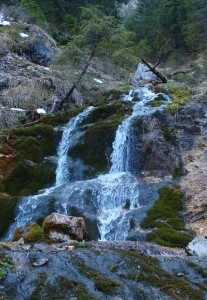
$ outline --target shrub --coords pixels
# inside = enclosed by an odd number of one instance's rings
[[[25,241],[28,242],[36,242],[40,240],[41,240],[42,236],[43,236],[44,232],[43,228],[38,225],[39,224],[34,223],[33,222],[30,226],[28,233],[25,236]]]

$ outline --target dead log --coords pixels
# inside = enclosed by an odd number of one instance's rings
[[[160,73],[160,72],[156,70],[156,67],[157,63],[156,65],[152,67],[148,62],[143,59],[141,59],[142,63],[147,66],[149,70],[159,78],[163,83],[167,83],[167,78]]]
[[[77,80],[72,86],[66,95],[60,102],[55,105],[52,111],[53,112],[60,110],[59,111],[63,108],[63,104],[70,99],[70,98],[78,85],[79,84],[86,73],[95,54],[95,52],[97,45],[97,41],[95,41],[91,52],[86,65],[84,67]]]

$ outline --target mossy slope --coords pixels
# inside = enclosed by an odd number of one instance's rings
[[[146,236],[149,241],[153,241],[165,246],[176,247],[184,247],[192,240],[192,236],[185,231],[185,228],[182,214],[181,212],[183,208],[183,194],[178,187],[174,186],[169,186],[162,188],[159,192],[159,198],[154,204],[153,208],[148,211],[147,216],[144,220],[142,226],[147,229],[152,228],[157,228]]]

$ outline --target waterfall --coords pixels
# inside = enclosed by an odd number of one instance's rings
[[[47,200],[47,196],[51,195],[55,188],[69,181],[70,180],[70,176],[67,163],[68,157],[67,153],[72,145],[73,140],[73,136],[76,132],[78,127],[82,122],[90,113],[90,112],[95,108],[91,106],[86,109],[82,112],[76,116],[70,119],[68,123],[64,128],[62,136],[57,152],[57,159],[56,180],[55,185],[51,187],[46,189],[38,195],[23,197],[18,205],[16,215],[15,222],[11,225],[9,230],[5,237],[5,239],[11,238],[13,233],[14,229],[25,225],[33,220],[35,220],[40,216],[40,212],[45,210],[46,204],[48,204]],[[49,196],[48,199],[49,202]]]
[[[139,181],[134,175],[130,173],[130,149],[131,131],[132,125],[135,119],[144,115],[149,115],[158,110],[162,110],[170,100],[167,96],[163,94],[164,99],[163,104],[159,108],[147,106],[147,103],[153,100],[157,95],[151,91],[146,86],[131,90],[124,98],[125,101],[131,101],[133,109],[132,114],[124,119],[117,129],[112,147],[113,149],[111,156],[111,168],[108,173],[89,180],[76,181],[72,182],[69,170],[68,150],[74,145],[76,133],[83,120],[87,117],[94,108],[90,107],[70,120],[63,130],[63,134],[57,152],[57,158],[56,181],[54,186],[37,195],[23,198],[18,206],[15,222],[10,228],[7,238],[11,238],[14,229],[23,226],[27,223],[44,216],[52,197],[56,198],[55,209],[58,213],[70,214],[70,208],[73,207],[81,208],[86,217],[88,213],[85,209],[85,202],[89,201],[91,206],[90,208],[91,214],[97,219],[101,240],[125,240],[128,234],[130,220],[139,208]],[[133,101],[135,94],[138,101]]]
[[[68,164],[67,162],[68,158],[68,154],[67,156],[68,151],[71,147],[73,142],[73,138],[72,137],[77,128],[77,127],[88,115],[88,114],[95,108],[91,106],[75,117],[70,120],[64,130],[61,141],[60,142],[57,153],[58,158],[58,162],[56,172],[56,180],[55,187],[59,186],[65,183],[70,181],[70,175],[68,169]]]
[[[111,155],[111,163],[112,165],[109,174],[98,177],[102,182],[102,186],[99,193],[98,200],[100,213],[99,218],[99,228],[102,240],[123,240],[127,236],[127,232],[129,219],[127,221],[127,215],[129,211],[139,207],[139,185],[137,179],[129,171],[130,149],[130,130],[134,120],[139,116],[147,115],[151,114],[157,110],[161,110],[170,100],[166,95],[166,102],[159,108],[155,108],[145,105],[156,97],[156,94],[152,92],[146,87],[142,87],[140,88],[131,90],[128,95],[125,96],[125,101],[133,101],[133,94],[137,94],[140,101],[134,102],[132,115],[123,121],[119,126],[116,132],[115,139],[113,143],[113,151]],[[127,202],[129,206],[128,209],[124,209]],[[113,230],[115,226],[116,230]]]

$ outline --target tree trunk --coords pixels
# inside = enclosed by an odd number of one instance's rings
[[[155,67],[153,67],[147,62],[143,59],[141,59],[142,63],[148,67],[150,71],[156,75],[163,83],[167,83],[167,78],[162,75],[161,73],[157,71]]]
[[[77,80],[72,86],[64,98],[56,105],[54,105],[52,112],[59,110],[61,110],[63,107],[64,102],[66,102],[72,95],[78,84],[79,84],[83,77],[86,73],[90,64],[90,63],[94,56],[97,44],[97,41],[95,42],[90,55],[87,63],[84,67]]]

